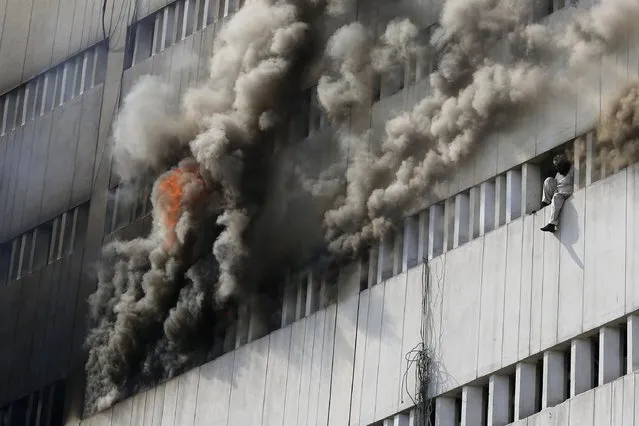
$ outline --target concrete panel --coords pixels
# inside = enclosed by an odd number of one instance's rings
[[[545,152],[566,141],[575,137],[576,127],[576,95],[569,88],[552,90],[538,107],[539,113],[536,143],[536,151],[537,155]],[[558,79],[566,77],[566,62],[563,57],[555,60],[549,68],[550,75],[556,75]]]
[[[285,402],[285,392],[287,381],[287,370],[291,338],[292,327],[290,326],[273,332],[270,336],[270,340],[265,391],[265,395],[263,419],[263,424],[283,424],[284,416],[284,411],[282,408]]]
[[[402,338],[402,342],[400,372],[402,379],[400,383],[399,402],[398,409],[402,410],[413,405],[413,399],[415,398],[416,380],[416,370],[414,362],[409,365],[405,355],[417,347],[422,340],[421,335],[422,314],[423,310],[422,304],[425,282],[426,265],[422,264],[409,270],[406,275],[406,300],[404,314],[404,320]]]
[[[71,207],[86,200],[90,197],[98,133],[100,118],[100,112],[102,101],[102,87],[101,85],[83,94],[82,100],[82,110],[78,135],[78,141],[75,159],[72,192],[70,203]]]
[[[0,214],[0,240],[3,241],[13,237],[10,233],[11,211],[12,213],[15,191],[18,179],[17,170],[17,165],[20,155],[20,130],[9,133],[6,142],[8,144],[7,151],[7,158],[5,162],[3,179],[7,179],[7,183],[2,202],[4,207]]]
[[[69,50],[70,54],[75,54],[88,45],[82,37],[85,25],[91,25],[84,18],[87,8],[90,8],[90,4],[84,0],[76,0],[75,3],[73,15],[73,20],[71,28],[70,41]]]
[[[519,219],[509,224],[507,234],[505,284],[504,291],[503,330],[502,353],[501,365],[508,365],[512,364],[518,360],[521,285],[521,276],[523,233],[523,220]]]
[[[474,174],[475,184],[482,182],[496,175],[497,175],[497,154],[499,145],[498,140],[498,136],[493,135],[488,137],[480,144],[475,153],[475,163],[474,168],[475,172]]]
[[[164,77],[165,81],[170,82],[171,57],[172,53],[172,48],[170,47],[152,57],[153,64],[152,67],[152,75]]]
[[[480,311],[482,304],[477,302],[482,300],[481,281],[484,238],[479,238],[451,252],[446,255],[444,279],[442,284],[434,282],[429,283],[432,288],[440,285],[443,289],[443,310],[441,320],[441,330],[437,343],[441,348],[441,359],[445,361],[446,369],[449,376],[445,380],[444,388],[449,386],[468,382],[477,376],[477,348],[479,343],[480,323]],[[467,353],[468,357],[455,356],[461,352]]]
[[[531,322],[532,296],[532,272],[534,267],[533,258],[534,236],[536,232],[534,215],[529,215],[523,217],[523,233],[522,256],[521,281],[520,306],[518,352],[519,359],[523,359],[531,354],[530,344]]]
[[[319,385],[321,378],[322,356],[324,344],[324,330],[326,314],[326,310],[321,310],[316,313],[314,336],[314,341],[312,359],[308,411],[306,417],[306,424],[309,426],[313,426],[317,424],[318,413]]]
[[[309,405],[310,403],[311,377],[313,357],[315,341],[315,326],[317,319],[317,315],[314,314],[307,317],[305,322],[304,343],[303,354],[301,368],[301,373],[299,393],[299,403],[297,417],[297,425],[303,425],[307,420]]]
[[[54,63],[57,63],[65,59],[69,56],[69,47],[75,7],[75,0],[59,0],[58,7],[57,22],[54,35],[53,54],[52,58]]]
[[[197,395],[199,380],[199,368],[196,368],[181,375],[173,381],[177,382],[177,395],[173,420],[168,423],[182,426],[190,426],[194,424],[195,410],[195,405],[197,401]]]
[[[612,383],[612,402],[611,425],[614,426],[622,426],[622,422],[624,415],[624,381],[623,379],[617,380]]]
[[[536,114],[526,114],[514,122],[509,130],[500,134],[497,155],[497,172],[502,172],[522,163],[535,156],[537,116]]]
[[[146,392],[145,399],[144,412],[143,419],[143,423],[139,423],[143,426],[153,426],[153,418],[156,392],[156,388],[151,388]]]
[[[593,389],[594,395],[594,425],[599,426],[611,426],[612,398],[612,383]]]
[[[398,411],[396,395],[399,394],[403,374],[401,370],[401,359],[406,355],[402,350],[402,339],[406,296],[407,274],[403,273],[390,279],[385,284],[382,322],[380,355],[377,385],[377,399],[375,409],[375,418],[386,418]]]
[[[132,398],[131,419],[130,425],[134,426],[143,426],[145,419],[145,413],[147,394],[152,391],[146,391],[148,392],[138,393]]]
[[[18,315],[21,305],[21,285],[14,284],[2,289],[2,296],[0,299],[0,341],[5,342],[0,348],[0,404],[4,405],[4,403],[14,399],[14,395],[9,395],[9,380],[11,369],[11,361],[14,353],[13,348],[14,331],[18,319]]]
[[[318,408],[317,425],[328,425],[331,388],[332,365],[333,354],[335,345],[335,331],[337,307],[333,304],[326,309],[323,345],[321,364],[321,369],[319,387]]]
[[[532,266],[531,296],[530,349],[530,353],[534,354],[540,351],[541,347],[543,296],[543,274],[544,248],[545,236],[540,229],[546,224],[545,215],[548,209],[544,209],[533,215],[534,222],[532,238],[533,240]]]
[[[165,399],[165,394],[166,384],[157,385],[154,400],[152,416],[152,420],[151,424],[154,426],[160,426],[162,423]]]
[[[179,378],[175,378],[170,380],[164,384],[164,397],[161,412],[161,421],[157,423],[160,426],[173,426],[174,424],[177,402],[177,398],[179,382]],[[156,406],[157,404],[157,398],[156,400]]]
[[[385,283],[374,286],[370,290],[370,294],[368,316],[364,342],[366,346],[365,350],[364,371],[361,399],[361,404],[359,417],[361,425],[367,425],[377,420],[375,411],[379,363],[381,330],[383,318]],[[337,424],[339,419],[332,417],[331,420]]]
[[[231,392],[231,396],[229,404],[229,413],[228,426],[257,426],[261,424],[263,408],[267,362],[269,347],[269,337],[267,336],[248,344],[236,351],[233,376],[234,387]]]
[[[361,405],[361,399],[363,391],[365,361],[366,357],[366,339],[367,333],[370,298],[370,288],[360,292],[357,325],[357,335],[355,345],[355,353],[353,375],[353,381],[350,405],[350,420],[352,425],[359,425]]]
[[[541,332],[541,348],[545,349],[554,345],[557,341],[558,313],[559,277],[559,269],[560,263],[559,259],[560,243],[558,236],[556,234],[538,231],[540,236],[544,239],[543,246],[543,265],[537,266],[542,268],[543,274],[542,305]],[[550,209],[544,209],[547,223],[550,219]]]
[[[27,43],[30,19],[33,1],[17,0],[7,0],[1,38],[0,39],[0,75],[2,78],[0,81],[0,94],[18,85],[21,81]]]
[[[593,423],[594,409],[594,391],[590,391],[579,395],[569,400],[570,410],[570,417],[569,426],[595,426],[600,424]]]
[[[198,390],[195,419],[195,426],[226,426],[229,415],[229,405],[231,390],[233,383],[233,375],[235,351],[232,351],[223,355],[215,360],[205,365],[200,368],[200,378]]]
[[[60,279],[61,262],[56,262],[55,264],[46,266],[40,282],[37,288],[37,295],[33,294],[33,301],[38,307],[34,320],[35,326],[30,357],[30,374],[31,378],[30,382],[33,388],[39,388],[42,384],[47,383],[47,375],[59,365],[60,355],[62,348],[67,346],[68,341],[58,341],[58,346],[50,346],[46,344],[51,342],[51,337],[53,330],[51,326],[55,321],[57,315],[63,314],[55,311],[55,308],[58,297],[58,290]],[[52,348],[56,348],[56,350],[49,350]]]
[[[297,417],[299,405],[299,397],[301,377],[301,369],[303,356],[305,327],[306,318],[292,324],[291,341],[287,368],[288,370],[285,394],[284,417],[284,426],[288,425],[293,426],[297,425]]]
[[[13,152],[14,148],[13,139],[14,137],[13,132],[2,137],[0,141],[2,144],[3,152],[3,156],[0,160],[1,164],[0,175],[0,202],[8,211],[8,198],[9,189],[11,185]],[[7,212],[3,209],[0,213],[0,240],[4,241],[5,239],[4,235],[5,216]]]
[[[635,416],[635,374],[628,374],[621,379],[623,382],[623,410],[621,422],[622,426],[632,425],[634,424]]]
[[[600,115],[601,109],[601,61],[598,59],[594,59],[585,67],[581,71],[577,83],[576,94],[577,92],[576,107],[576,133],[581,134],[590,129],[595,125],[597,119]]]
[[[20,158],[17,167],[17,185],[14,197],[13,208],[10,230],[11,235],[17,235],[25,230],[22,226],[26,192],[29,179],[30,171],[29,166],[33,143],[35,126],[32,120],[22,129],[22,139],[19,146]],[[5,227],[9,224],[7,223],[2,225]]]
[[[118,403],[113,407],[112,411],[111,426],[133,426],[131,423],[132,407],[132,398],[128,398]]]
[[[632,312],[639,309],[639,268],[635,259],[639,259],[639,209],[635,206],[639,206],[639,164],[635,164],[627,169],[627,209],[626,213],[627,217],[626,234],[626,312]]]
[[[24,67],[22,75],[23,80],[29,79],[51,67],[54,38],[55,30],[57,21],[59,0],[37,0],[37,7],[32,8],[29,26],[29,35],[26,47]]]
[[[67,209],[71,198],[73,175],[73,168],[68,166],[75,162],[82,107],[82,103],[79,97],[53,111],[53,122],[46,173],[40,216],[41,220],[46,220],[61,213]]]
[[[338,294],[335,334],[331,389],[331,399],[329,415],[329,425],[338,425],[347,417],[350,410],[350,402],[355,351],[355,341],[356,337],[359,299],[359,273],[357,267],[356,271],[345,271],[340,273],[339,291],[344,294]],[[367,395],[369,399],[363,398],[363,403],[369,402],[369,414],[373,417],[374,411],[376,383],[370,383],[372,394]],[[376,365],[379,354],[379,342],[377,342],[377,354],[369,360]],[[372,294],[382,293],[378,297],[383,298],[383,285],[377,285],[382,290],[373,290]],[[380,307],[380,323],[377,327],[381,327],[381,304]],[[371,296],[371,306],[373,306],[373,299],[377,296]],[[369,316],[369,325],[376,322],[371,320]],[[375,335],[380,336],[378,328]],[[376,373],[372,379],[376,381]],[[369,359],[367,350],[367,365]],[[370,350],[375,353],[374,349]]]
[[[96,34],[94,33],[93,28],[97,27],[97,21],[94,14],[96,10],[100,8],[100,4],[97,2],[88,2],[84,12],[84,24],[82,30],[82,39],[87,46],[92,44],[96,41],[92,34]]]
[[[497,370],[501,366],[504,319],[505,286],[508,227],[502,227],[484,236],[483,259],[481,277],[481,288],[478,349],[477,354],[477,374],[481,376]],[[465,285],[479,285],[469,280]],[[470,327],[475,323],[471,321],[466,325]],[[449,309],[455,309],[451,302]]]
[[[9,376],[9,392],[14,394],[14,399],[23,394],[27,393],[27,386],[29,378],[29,363],[31,347],[31,342],[33,335],[36,315],[38,307],[36,301],[41,278],[41,270],[16,282],[21,288],[19,307],[19,311],[14,311],[18,317],[16,321],[14,330],[11,368]]]
[[[561,226],[559,230],[559,282],[558,305],[557,328],[558,340],[562,341],[579,334],[583,331],[582,324],[584,272],[584,256],[585,244],[584,225],[585,201],[586,191],[577,191],[564,205],[561,217]]]
[[[48,158],[50,135],[52,124],[52,114],[49,114],[35,119],[34,139],[32,152],[30,162],[30,173],[25,201],[23,226],[27,228],[33,227],[40,223],[39,216],[46,169]]]
[[[585,233],[587,243],[585,249],[584,312],[584,329],[588,329],[619,317],[625,312],[625,244],[619,242],[625,241],[626,207],[626,170],[617,174],[596,183],[586,188]]]

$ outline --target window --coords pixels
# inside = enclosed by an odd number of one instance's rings
[[[53,221],[49,221],[35,229],[34,234],[33,261],[32,259],[32,270],[36,270],[47,264],[49,257],[49,253],[53,231]]]
[[[0,287],[6,285],[9,280],[9,272],[11,259],[12,249],[12,242],[11,241],[0,244]]]
[[[65,399],[65,387],[63,382],[58,382],[44,388],[40,391],[24,397],[12,403],[0,408],[0,426],[63,426],[63,414]]]

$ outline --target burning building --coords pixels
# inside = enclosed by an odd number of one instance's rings
[[[25,5],[0,4],[5,23],[0,32],[0,338],[0,425],[193,425],[404,425],[609,424],[612,418],[633,421],[639,340],[634,260],[638,258],[639,118],[639,4],[634,0],[577,1],[465,0],[376,2],[364,0],[105,0],[101,5],[54,1],[44,6],[30,0]],[[551,212],[540,205],[543,179],[554,175],[552,159],[559,152],[569,158],[575,180],[555,233],[542,233]]]

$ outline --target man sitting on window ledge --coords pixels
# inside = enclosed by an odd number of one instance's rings
[[[570,161],[564,156],[560,154],[553,158],[553,164],[557,172],[555,179],[550,177],[544,180],[542,202],[542,208],[551,205],[551,218],[548,224],[540,229],[547,232],[556,232],[560,213],[565,201],[574,192],[574,169]]]

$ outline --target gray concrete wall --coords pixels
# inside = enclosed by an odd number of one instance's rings
[[[549,213],[547,209],[521,218],[429,261],[426,272],[421,264],[359,293],[359,267],[349,267],[340,272],[340,290],[337,303],[222,357],[145,394],[164,391],[162,399],[154,398],[154,412],[162,412],[162,425],[292,424],[342,424],[368,425],[414,405],[406,389],[415,389],[414,365],[406,375],[408,382],[403,382],[407,366],[405,356],[420,340],[423,295],[428,299],[427,342],[433,350],[435,365],[431,395],[440,395],[506,368],[514,368],[514,364],[639,309],[639,300],[633,263],[639,256],[639,191],[639,164],[576,192],[565,205],[559,235],[539,232]],[[128,416],[115,415],[121,410],[134,410],[142,396],[136,396],[99,416],[112,416],[110,425],[130,425]],[[176,422],[173,411],[182,405],[189,414],[187,421]],[[190,417],[193,407],[191,392],[196,392],[195,417]],[[227,401],[219,408],[211,407],[211,401]],[[81,423],[94,425],[94,417]],[[175,404],[181,394],[185,404]],[[606,385],[593,392],[605,392]]]
[[[603,426],[626,425],[630,426],[639,424],[639,406],[636,402],[639,398],[639,390],[637,386],[639,382],[639,373],[634,373],[625,376],[603,386],[588,391],[570,399],[557,406],[544,410],[539,413],[525,419],[512,423],[511,426]]]

